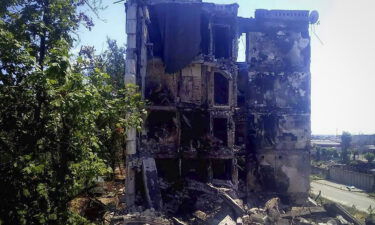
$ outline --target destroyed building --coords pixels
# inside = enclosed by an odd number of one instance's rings
[[[126,160],[127,173],[126,182],[126,203],[128,208],[140,206],[157,210],[181,210],[181,204],[176,203],[177,193],[185,188],[199,189],[199,184],[221,185],[230,188],[245,204],[260,193],[274,194],[287,204],[303,204],[308,198],[310,166],[309,151],[310,143],[310,56],[309,11],[295,10],[256,10],[254,18],[242,18],[237,15],[238,5],[204,3],[198,0],[147,0],[143,1],[127,0],[126,7],[127,53],[125,82],[138,85],[147,106],[148,115],[142,130],[130,129],[127,135]],[[239,53],[238,43],[241,36],[246,36],[246,52]],[[237,62],[238,54],[245,54],[245,62]]]

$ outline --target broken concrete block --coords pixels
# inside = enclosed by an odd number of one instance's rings
[[[352,223],[349,223],[346,219],[345,220],[343,216],[339,215],[337,216],[336,217],[336,221],[341,225],[348,225]]]
[[[224,219],[219,222],[218,225],[236,225],[236,223],[228,214],[225,218],[224,216]]]
[[[244,223],[242,217],[238,217],[236,221],[236,225],[243,225]]]
[[[337,217],[335,217],[341,221],[339,222],[343,221],[343,222],[347,221],[356,225],[362,225],[362,223],[352,215],[343,207],[340,205],[336,203],[328,203],[330,204],[325,204],[324,207],[329,214],[333,216],[337,215]]]
[[[306,219],[301,217],[297,217],[298,224],[303,225],[309,225],[313,224],[313,223]]]
[[[203,221],[206,221],[207,219],[207,214],[199,210],[196,211],[192,214],[199,219]]]
[[[265,222],[265,215],[259,214],[252,214],[254,215],[250,215],[250,221],[257,223],[264,224]]]
[[[327,221],[327,225],[339,225],[336,220],[332,219],[331,219]]]
[[[162,208],[162,200],[159,186],[158,181],[158,176],[155,161],[153,158],[146,158],[142,160],[142,171],[145,188],[146,197],[150,208],[153,208],[157,210],[161,210]]]
[[[282,215],[283,218],[291,218],[303,216],[309,215],[312,216],[321,216],[326,213],[326,211],[323,207],[317,206],[315,207],[292,207],[291,211]]]
[[[188,224],[175,217],[172,217],[172,219],[174,223],[174,225],[188,225]]]

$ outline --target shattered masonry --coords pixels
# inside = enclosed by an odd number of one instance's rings
[[[126,4],[127,58],[125,79],[127,83],[135,83],[141,88],[142,96],[149,102],[147,119],[143,131],[129,130],[127,137],[127,154],[126,203],[129,208],[140,205],[157,210],[180,210],[181,206],[177,202],[174,209],[166,209],[166,202],[173,202],[174,192],[178,190],[199,188],[199,184],[216,184],[230,187],[245,203],[258,193],[276,193],[283,203],[302,204],[307,199],[309,187],[310,105],[310,60],[309,11],[273,10],[256,10],[254,19],[237,17],[238,4],[223,5],[201,2],[197,0],[186,0],[177,2],[170,0],[150,0],[144,1],[128,0]],[[246,62],[237,62],[238,40],[242,34],[246,34]],[[233,201],[231,197],[221,195],[223,201]]]

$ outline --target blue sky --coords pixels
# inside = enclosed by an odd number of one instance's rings
[[[230,3],[236,3],[240,4],[239,15],[245,17],[252,17],[256,8],[271,9],[295,9],[318,10],[320,15],[320,24],[314,27],[316,35],[311,31],[312,59],[311,69],[312,75],[312,134],[333,134],[340,133],[344,130],[354,134],[363,133],[375,133],[375,12],[375,0],[369,0],[239,0],[213,0],[209,2],[225,4]],[[104,50],[107,36],[118,41],[118,43],[125,43],[126,39],[125,32],[125,16],[123,3],[112,4],[113,0],[102,0],[109,5],[107,9],[100,13],[100,17],[105,21],[95,19],[95,26],[91,32],[84,29],[79,30],[80,40],[79,45],[94,45],[99,52]]]

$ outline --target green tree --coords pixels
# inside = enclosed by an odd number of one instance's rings
[[[369,162],[367,163],[371,163],[375,158],[375,155],[372,153],[367,153],[364,155],[365,159]]]
[[[341,142],[342,154],[341,154],[343,162],[347,163],[349,160],[348,154],[348,150],[350,146],[352,138],[350,133],[344,131],[341,136]]]
[[[124,86],[125,64],[125,58],[126,50],[125,46],[118,46],[116,40],[112,40],[107,37],[107,48],[104,53],[100,54],[99,57],[101,59],[102,69],[109,75],[110,79],[110,83],[113,87],[115,91],[121,90]],[[118,132],[122,129],[116,128],[115,130],[107,140],[110,140],[105,142],[104,143],[106,147],[104,152],[108,155],[107,158],[113,170],[114,168],[122,162],[124,162],[124,158],[120,157],[126,155],[122,150],[124,149],[126,144],[125,142],[124,135]],[[118,115],[125,116],[120,114]]]
[[[111,83],[114,88],[119,89],[123,87],[124,85],[125,63],[125,58],[126,50],[124,46],[119,47],[116,41],[117,40],[112,40],[108,38],[107,41],[107,46],[108,48],[101,56],[103,60],[104,70],[111,78]]]
[[[356,160],[359,154],[359,153],[358,149],[352,149],[351,152],[352,156],[352,160]]]
[[[339,155],[337,149],[333,149],[333,158],[339,158]]]
[[[107,39],[107,49],[103,53],[97,54],[93,46],[82,46],[80,50],[78,59],[76,65],[79,68],[83,71],[85,75],[90,76],[95,72],[94,70],[99,68],[101,70],[105,72],[109,75],[109,84],[111,84],[113,88],[112,93],[119,93],[124,86],[125,62],[125,54],[126,50],[125,47],[119,47],[115,40]],[[108,133],[101,152],[103,157],[107,160],[113,169],[122,161],[123,151],[125,144],[124,136],[121,128],[115,127],[112,131]],[[113,94],[106,97],[113,99],[117,99],[116,95]],[[125,116],[120,114],[113,114],[112,118],[116,116]],[[126,109],[126,106],[121,107]],[[112,125],[116,125],[113,122]]]
[[[134,85],[123,88],[113,88],[110,76],[97,67],[88,69],[84,67],[84,59],[80,56],[72,66],[69,51],[74,41],[73,34],[81,22],[89,28],[93,25],[90,18],[78,10],[84,6],[95,9],[97,1],[74,0],[70,1],[54,0],[4,0],[0,6],[0,153],[0,182],[2,203],[0,207],[0,224],[84,224],[85,219],[71,214],[67,208],[68,202],[88,187],[93,184],[96,178],[109,172],[105,151],[115,134],[123,137],[128,126],[140,126],[144,112],[140,95]]]
[[[124,87],[125,62],[125,57],[126,51],[125,46],[118,46],[117,41],[107,38],[107,48],[102,54],[97,54],[93,46],[82,46],[80,50],[79,55],[85,60],[81,62],[84,69],[85,68],[86,72],[89,73],[91,72],[93,68],[99,68],[107,73],[110,77],[110,81],[112,86],[116,89],[120,89]]]
[[[316,147],[317,154],[316,152],[317,161],[320,161],[321,159],[321,148],[320,147]]]

